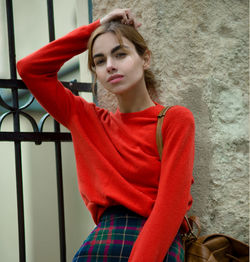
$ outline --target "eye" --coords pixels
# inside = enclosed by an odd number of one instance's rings
[[[103,58],[99,58],[101,59],[96,59],[94,62],[96,66],[99,66],[105,63],[105,59]]]
[[[120,52],[115,55],[117,59],[118,58],[124,58],[127,54],[123,52]]]

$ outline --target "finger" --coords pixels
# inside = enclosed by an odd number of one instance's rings
[[[136,29],[140,27],[142,24],[143,23],[136,23],[135,26]]]
[[[131,24],[135,23],[134,22],[134,16],[132,14],[130,9],[127,9],[126,11],[126,15],[128,19],[128,23]]]
[[[130,9],[125,9],[125,12],[127,19],[130,19],[131,13]]]
[[[122,12],[122,18],[121,22],[124,24],[127,24],[128,20],[125,12]]]
[[[132,17],[130,9],[124,9],[125,17],[126,17],[126,21],[129,25],[131,21],[131,15]]]
[[[140,27],[142,24],[136,21],[135,17],[132,13],[130,9],[128,9],[127,12],[126,11],[129,20],[129,24],[132,25],[136,28]]]

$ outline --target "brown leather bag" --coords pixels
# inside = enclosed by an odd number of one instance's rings
[[[188,227],[189,231],[183,235],[183,240],[185,256],[185,262],[249,262],[249,246],[231,237],[221,234],[215,234],[204,236],[200,236],[201,228],[199,218],[195,216],[189,217],[185,216],[184,218]],[[167,111],[170,107],[166,107],[159,113],[158,118],[156,134],[156,141],[159,154],[161,159],[162,154],[163,142],[161,130],[165,115]],[[193,225],[195,224],[198,231],[196,235],[193,231]]]
[[[188,233],[184,234],[183,238],[185,254],[185,262],[249,262],[249,247],[248,245],[233,238],[229,236],[222,234],[214,234],[203,236],[199,236],[201,229],[198,217],[193,216],[193,217],[188,218],[189,222],[190,229]],[[196,224],[199,232],[195,235],[193,232],[193,224]],[[184,218],[187,219],[187,217]]]

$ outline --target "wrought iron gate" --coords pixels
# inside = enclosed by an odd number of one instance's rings
[[[34,102],[34,97],[30,94],[29,98],[26,104],[22,106],[19,105],[19,99],[18,90],[23,90],[27,89],[25,85],[22,81],[17,79],[16,65],[15,46],[14,24],[12,0],[6,0],[7,25],[8,31],[9,58],[10,70],[10,79],[0,79],[0,89],[7,89],[11,90],[12,98],[12,103],[6,102],[0,93],[0,106],[6,111],[0,115],[0,141],[9,141],[14,143],[15,153],[16,188],[17,192],[18,229],[19,245],[19,262],[26,262],[25,239],[24,212],[23,194],[22,151],[21,142],[34,142],[38,145],[44,142],[53,142],[55,145],[56,167],[58,206],[58,211],[60,242],[60,262],[66,262],[66,246],[65,231],[64,208],[62,168],[61,142],[71,141],[71,137],[70,133],[60,132],[60,125],[54,120],[54,132],[43,132],[44,121],[50,116],[46,113],[37,124],[33,117],[24,111]],[[55,38],[54,21],[53,0],[47,0],[47,8],[49,31],[49,40],[53,41]],[[71,82],[63,82],[64,86],[70,89],[77,96],[79,91],[84,92],[91,92],[91,84],[87,83],[80,83],[76,81]],[[5,119],[8,115],[13,115],[13,122],[14,132],[5,132],[1,131],[1,126]],[[20,116],[22,116],[29,120],[33,128],[33,132],[20,132]],[[91,14],[92,6],[92,2],[88,0],[89,8],[89,20],[92,20]]]

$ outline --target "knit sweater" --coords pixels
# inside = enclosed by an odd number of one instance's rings
[[[17,65],[18,71],[25,84],[43,107],[59,122],[70,130],[73,142],[76,161],[79,190],[82,197],[93,218],[94,222],[98,223],[101,216],[106,208],[115,205],[122,205],[135,212],[148,218],[133,247],[129,260],[131,262],[162,262],[170,246],[178,231],[186,212],[190,209],[192,202],[190,188],[193,181],[194,139],[194,119],[192,113],[183,106],[174,106],[167,111],[162,128],[163,144],[162,160],[160,162],[156,144],[156,131],[157,115],[163,107],[160,103],[138,112],[122,113],[118,110],[114,113],[98,107],[93,103],[89,103],[81,97],[74,95],[57,80],[57,73],[62,65],[68,60],[86,50],[88,40],[91,34],[100,24],[99,20],[89,25],[80,27],[63,37],[58,39],[19,61]]]

